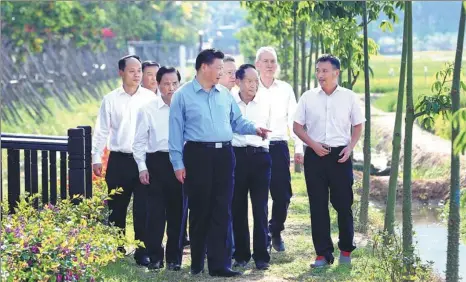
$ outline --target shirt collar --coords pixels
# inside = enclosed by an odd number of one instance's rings
[[[334,90],[330,96],[338,91],[342,90],[341,89],[341,86],[339,85],[338,84],[335,90]],[[325,92],[320,85],[317,87],[318,92],[321,93],[326,94]]]
[[[200,91],[202,89],[204,89],[202,87],[197,79],[197,77],[195,77],[192,81],[193,86],[194,90],[196,93]],[[220,92],[220,88],[218,84],[214,85],[213,84],[213,88],[217,91]]]
[[[232,94],[236,102],[236,103],[240,103],[240,102],[244,103],[244,101],[242,101],[240,96],[240,92],[238,92],[233,94]],[[251,102],[258,103],[259,103],[260,99],[260,94],[259,96],[257,92],[255,96]]]
[[[126,92],[124,89],[123,85],[122,84],[119,89],[120,89],[120,95],[124,94],[127,95],[131,95],[127,93]],[[136,91],[133,95],[135,95],[139,93],[142,87],[142,86],[139,85]]]
[[[168,107],[170,106],[166,104],[161,97],[161,95],[157,101],[158,103],[158,109],[162,109],[164,107]]]
[[[266,88],[266,89],[268,88],[264,86],[261,79],[259,77],[259,87]],[[274,78],[273,82],[269,88],[270,88],[277,85],[277,79]]]

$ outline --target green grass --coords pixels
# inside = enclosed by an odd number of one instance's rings
[[[359,246],[353,253],[353,263],[352,267],[335,264],[322,269],[312,270],[309,266],[315,257],[311,234],[311,223],[309,217],[309,206],[303,174],[292,174],[292,182],[294,195],[291,202],[284,236],[287,250],[283,253],[272,252],[270,269],[266,271],[257,271],[253,266],[252,260],[245,269],[240,269],[243,273],[242,277],[234,279],[234,281],[281,281],[285,280],[298,281],[373,281],[372,276],[374,267],[378,262],[372,253],[370,248],[366,246]],[[138,267],[130,255],[102,269],[105,281],[121,282],[126,281],[233,281],[233,279],[225,279],[213,278],[208,275],[206,266],[206,273],[195,276],[189,275],[190,257],[188,247],[184,251],[182,270],[178,272],[163,270],[156,272],[149,271],[145,268]],[[381,214],[371,211],[370,216],[370,223],[373,228],[380,228],[383,219]],[[332,237],[335,243],[335,249],[338,250],[337,243],[338,231],[335,213],[332,208],[331,214],[332,226]],[[355,221],[357,218],[358,204],[355,204]],[[250,229],[252,226],[252,218],[250,213]],[[338,256],[338,251],[334,254]]]

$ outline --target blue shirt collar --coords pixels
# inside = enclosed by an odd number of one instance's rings
[[[202,89],[203,89],[196,77],[194,77],[194,79],[192,81],[193,86],[194,90],[197,93],[198,92]],[[218,92],[220,92],[221,88],[220,90],[219,84],[217,84],[212,87]]]

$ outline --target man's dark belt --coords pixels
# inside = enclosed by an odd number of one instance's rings
[[[115,151],[110,151],[110,155],[111,154],[117,155],[129,158],[133,158],[133,153],[127,153]]]
[[[203,147],[210,148],[218,148],[216,149],[227,147],[231,147],[231,143],[230,141],[224,142],[205,142],[191,141],[187,141],[187,144]]]
[[[152,156],[159,155],[167,155],[170,153],[166,151],[157,151],[155,152],[147,152],[146,154],[147,156],[154,155]]]
[[[342,152],[340,151],[346,147],[347,146],[342,146],[332,147],[328,145],[320,143],[324,149],[327,149],[330,154],[332,151],[337,152]],[[310,147],[306,147],[306,149],[308,149],[313,150]]]
[[[235,151],[244,152],[247,154],[267,153],[269,152],[269,149],[262,147],[247,146],[245,147],[234,147],[234,149]]]
[[[287,145],[288,143],[287,141],[283,140],[277,140],[273,141],[270,141],[270,144],[271,146],[276,145],[282,144]]]

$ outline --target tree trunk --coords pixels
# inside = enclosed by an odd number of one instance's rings
[[[348,74],[347,72],[348,83],[347,87],[352,90],[352,72],[351,63],[353,50],[352,45],[352,43],[348,43],[348,69],[347,67]],[[368,44],[365,40],[364,42],[365,46]]]
[[[366,120],[365,127],[364,146],[363,150],[364,154],[363,183],[363,192],[361,198],[361,205],[359,221],[359,228],[362,233],[367,233],[368,212],[370,181],[371,154],[370,141],[371,118],[370,111],[370,98],[369,69],[368,58],[369,60],[368,49],[368,41],[367,18],[367,4],[364,0],[363,5],[363,22],[364,44],[364,57],[365,91],[365,114]],[[350,66],[348,69],[350,70]]]
[[[406,98],[407,102],[406,107],[405,130],[404,149],[403,182],[403,205],[402,209],[403,221],[402,239],[403,243],[403,250],[404,256],[408,259],[412,257],[413,250],[412,237],[412,209],[411,205],[412,197],[411,183],[412,149],[412,140],[414,120],[413,89],[413,51],[412,40],[413,36],[412,31],[412,2],[408,0],[405,4],[405,15],[407,18],[407,81]],[[411,266],[413,264],[408,261],[408,274],[411,274]]]
[[[319,43],[321,40],[320,41],[321,36],[318,34],[315,38],[315,64],[317,64],[317,61],[319,57]],[[316,77],[314,80],[314,88],[318,86],[318,80]]]
[[[308,64],[307,82],[307,89],[309,89],[311,88],[312,72],[312,56],[314,51],[315,39],[311,33],[310,40],[310,50]]]
[[[399,83],[397,105],[394,129],[392,143],[392,151],[391,164],[388,195],[385,216],[384,228],[390,235],[394,235],[395,210],[396,200],[396,193],[398,184],[398,180],[401,145],[401,139],[402,119],[403,113],[404,91],[406,76],[406,66],[407,44],[407,16],[404,20],[403,41]]]
[[[297,93],[298,97],[302,95],[307,89],[306,88],[306,39],[306,22],[303,21],[301,24],[301,74],[301,87],[299,96]]]
[[[323,38],[323,34],[320,35],[321,39],[320,41],[321,45],[321,53],[324,54],[325,54],[324,42]]]
[[[452,138],[451,167],[451,182],[450,199],[448,225],[447,265],[446,268],[446,281],[448,282],[459,281],[459,247],[460,225],[460,160],[458,154],[454,154],[454,141],[457,137],[459,133],[459,127],[452,126]],[[465,8],[466,2],[463,2],[461,6],[461,11],[454,68],[453,80],[451,89],[452,111],[453,116],[460,108],[460,88],[461,70],[463,47],[465,28]]]
[[[297,10],[298,2],[294,2],[293,9],[293,40],[294,44],[293,45],[293,89],[296,97],[298,100],[298,74],[299,62],[298,58],[299,54],[298,39],[297,16]]]

